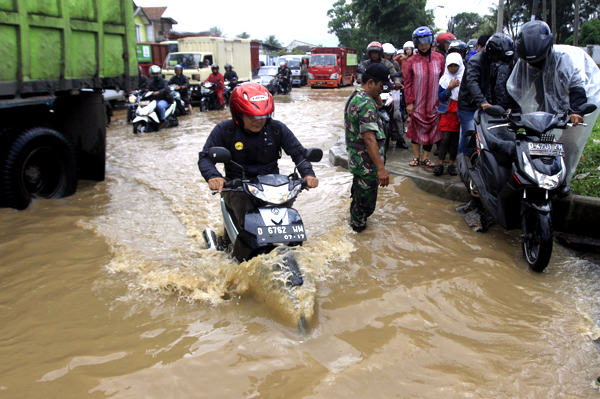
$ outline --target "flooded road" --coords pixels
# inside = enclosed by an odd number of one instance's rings
[[[81,182],[76,195],[59,201],[38,201],[23,212],[0,208],[0,398],[258,398],[466,398],[598,397],[591,383],[600,373],[600,357],[594,341],[599,335],[600,258],[577,253],[556,245],[550,266],[544,274],[531,273],[521,255],[518,234],[494,227],[486,234],[474,234],[454,210],[457,204],[424,193],[406,179],[397,176],[390,187],[380,190],[377,209],[364,233],[356,234],[347,226],[351,174],[329,164],[326,156],[315,166],[320,188],[302,193],[294,205],[303,217],[309,238],[300,254],[317,296],[311,331],[303,336],[286,324],[284,316],[256,299],[249,264],[236,265],[223,254],[206,249],[201,233],[206,227],[222,232],[218,198],[212,195],[197,169],[197,154],[215,124],[229,117],[227,110],[181,118],[179,127],[152,134],[134,136],[121,110],[108,130],[107,179],[103,183]],[[312,90],[304,88],[276,98],[276,117],[288,125],[306,147],[315,146],[326,151],[343,133],[343,106],[351,90]],[[283,173],[292,172],[293,164],[285,155],[279,165]]]

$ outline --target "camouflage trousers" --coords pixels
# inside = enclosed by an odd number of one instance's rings
[[[351,191],[352,202],[350,207],[351,221],[352,225],[357,226],[366,226],[367,218],[372,215],[375,210],[378,190],[378,179],[375,177],[362,177],[358,175],[354,175]]]

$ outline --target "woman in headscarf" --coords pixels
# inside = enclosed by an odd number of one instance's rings
[[[439,163],[434,169],[433,173],[438,176],[442,174],[444,169],[443,165],[447,154],[449,151],[449,159],[448,174],[453,175],[457,175],[457,170],[455,164],[458,151],[458,146],[460,135],[460,125],[458,117],[458,98],[460,85],[464,71],[463,61],[459,53],[450,53],[446,59],[446,68],[445,73],[440,80],[438,96],[440,101],[440,105],[438,110],[441,114],[438,130],[441,131],[442,137],[439,150]]]

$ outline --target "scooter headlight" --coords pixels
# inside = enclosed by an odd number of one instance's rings
[[[261,190],[257,187],[249,184],[249,190],[252,195],[266,202],[273,204],[282,204],[287,202],[293,198],[299,193],[301,189],[300,185],[295,186],[292,190],[289,190],[289,184],[285,184],[280,186],[273,186],[263,185],[263,190]]]
[[[526,154],[522,153],[524,164],[524,169],[527,175],[537,182],[539,187],[548,190],[552,190],[557,188],[561,184],[564,179],[565,173],[565,167],[563,158],[561,156],[561,168],[559,172],[555,175],[548,175],[541,173],[534,169]]]
[[[133,104],[135,103],[137,99],[136,96],[132,95],[131,94],[128,98],[129,103]]]

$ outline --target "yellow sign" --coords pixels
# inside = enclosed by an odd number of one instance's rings
[[[241,142],[237,142],[235,145],[236,150],[242,150],[243,148],[243,143]]]

